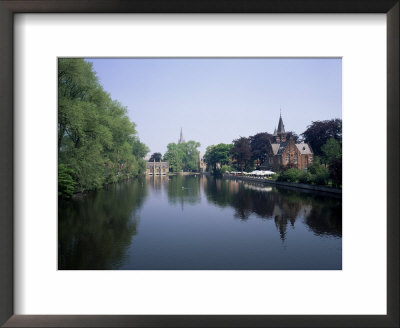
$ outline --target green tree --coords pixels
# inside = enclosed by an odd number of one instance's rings
[[[75,182],[74,192],[100,188],[103,184],[133,177],[144,172],[143,158],[148,151],[147,147],[141,143],[136,134],[135,124],[128,119],[126,108],[109,96],[103,89],[98,80],[91,64],[82,59],[65,59],[61,58],[58,62],[58,154],[59,164],[69,168],[69,174]]]
[[[64,198],[69,198],[73,193],[75,189],[75,182],[73,179],[73,174],[74,172],[65,165],[59,163],[58,168],[58,196],[60,196]]]
[[[137,159],[141,159],[145,157],[149,151],[149,148],[143,143],[140,140],[137,136],[133,135],[132,138],[133,154]]]
[[[335,187],[340,187],[342,183],[342,146],[340,142],[333,138],[330,138],[325,145],[323,145],[322,149],[324,156],[325,163],[328,164],[329,172],[332,182]]]
[[[207,147],[205,155],[203,157],[204,162],[205,162],[210,170],[214,173],[218,173],[217,170],[217,163],[221,166],[225,165],[229,165],[231,161],[231,156],[230,152],[233,146],[232,144],[226,144],[220,143],[220,144],[209,146]]]
[[[164,155],[164,161],[168,161],[170,169],[174,172],[178,172],[182,171],[183,159],[184,154],[183,153],[176,143],[169,143],[167,146],[167,151]]]
[[[313,150],[314,154],[319,156],[323,155],[322,147],[331,137],[341,142],[342,138],[342,119],[331,119],[333,120],[317,121],[313,122],[301,135],[304,139],[304,142],[309,143]]]
[[[342,183],[342,158],[340,157],[341,158],[336,158],[332,161],[330,162],[329,166],[329,170],[333,185],[336,187],[341,187]]]
[[[253,165],[252,164],[251,155],[250,138],[241,137],[240,138],[233,141],[233,146],[231,150],[232,158],[235,160],[242,171],[247,169],[251,169]]]
[[[312,164],[308,169],[308,171],[311,175],[310,180],[310,182],[319,185],[324,185],[328,184],[329,176],[329,170],[325,166],[320,163],[320,161],[319,157],[314,157],[314,160]]]
[[[191,172],[189,171],[194,172],[199,170],[199,152],[196,148],[200,147],[200,143],[192,140],[190,140],[190,141],[177,144],[183,154],[182,162],[183,164],[183,170],[186,171]]]
[[[281,173],[278,178],[278,181],[294,182],[298,182],[303,173],[304,172],[296,168],[289,168]]]
[[[323,158],[326,164],[329,164],[335,160],[342,157],[342,148],[341,143],[337,140],[331,137],[328,140],[322,147],[321,149],[323,154]]]
[[[264,164],[267,158],[273,154],[271,143],[272,143],[272,137],[273,136],[268,133],[264,132],[265,133],[259,133],[255,135],[250,137],[250,141],[251,155],[252,160],[260,160],[260,164]]]
[[[169,162],[170,169],[174,172],[187,171],[199,171],[199,152],[196,148],[200,147],[200,143],[195,141],[189,140],[191,141],[175,144],[177,143],[171,143],[167,145],[167,151],[164,156],[164,160]]]

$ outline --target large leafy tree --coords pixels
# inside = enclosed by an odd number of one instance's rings
[[[331,119],[333,120],[317,121],[311,123],[307,128],[301,135],[306,143],[309,143],[313,150],[314,154],[319,156],[323,154],[322,147],[331,137],[341,142],[342,138],[342,119]]]
[[[149,160],[149,162],[153,162],[154,161],[159,162],[162,158],[162,154],[158,152],[156,152],[152,154]]]
[[[208,168],[212,170],[214,174],[215,173],[217,172],[217,164],[224,165],[229,165],[231,161],[231,156],[230,152],[233,146],[232,144],[228,144],[220,143],[220,144],[209,146],[207,147],[205,155],[203,157],[204,162],[207,164]]]
[[[240,137],[239,139],[233,140],[233,146],[231,150],[232,158],[235,160],[242,171],[245,170],[250,169],[252,166],[252,154],[250,144],[250,139],[245,137]]]
[[[167,145],[167,151],[164,156],[164,160],[169,162],[169,166],[173,172],[188,171],[198,171],[199,167],[199,152],[196,148],[200,147],[200,143],[192,140],[181,143],[171,143]]]
[[[133,142],[132,140],[133,150],[133,154],[136,158],[140,159],[145,157],[149,151],[149,148],[143,143],[140,140],[137,136],[133,136]]]
[[[180,172],[182,169],[183,157],[183,153],[176,143],[169,143],[167,146],[167,151],[164,155],[164,161],[168,161],[170,169],[174,172]]]
[[[341,142],[333,138],[330,138],[321,148],[323,155],[322,157],[325,163],[328,164],[332,162],[336,159],[342,157],[342,149]]]
[[[183,154],[183,167],[184,171],[198,171],[199,169],[199,152],[196,148],[200,147],[200,143],[192,140],[190,140],[187,142],[179,143],[178,146],[181,150]]]
[[[263,164],[267,158],[268,156],[272,156],[273,153],[271,144],[273,140],[273,136],[268,133],[264,132],[265,133],[259,133],[255,135],[250,137],[251,158],[254,160],[260,160],[260,163]]]
[[[143,157],[148,151],[147,147],[141,143],[136,134],[135,124],[128,119],[126,108],[112,98],[104,91],[97,78],[91,64],[82,59],[59,59],[58,64],[58,143],[59,181],[64,184],[61,189],[66,194],[71,194],[72,187],[64,185],[73,180],[73,192],[100,188],[103,184],[135,176],[144,172]]]
[[[328,164],[329,171],[333,184],[338,188],[342,183],[342,147],[341,142],[331,137],[322,147],[323,156],[322,157],[326,164]]]
[[[340,187],[342,184],[342,157],[340,157],[333,159],[329,164],[329,170],[332,181],[334,186],[336,187]]]

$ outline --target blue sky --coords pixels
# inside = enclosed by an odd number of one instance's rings
[[[143,58],[103,59],[88,59],[93,65],[101,84],[111,97],[127,107],[129,118],[135,123],[139,138],[154,152],[165,153],[167,144],[178,141],[181,127],[186,141],[193,140],[201,143],[200,152],[204,154],[206,147],[213,144],[228,143],[241,136],[249,136],[261,132],[272,132],[278,123],[280,107],[286,130],[301,134],[312,121],[323,120],[342,117],[342,72],[341,59],[287,59],[257,58],[252,59],[182,58]]]

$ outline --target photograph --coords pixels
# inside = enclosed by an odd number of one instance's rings
[[[58,270],[342,270],[342,59],[338,57],[310,58],[226,57],[191,57],[83,58],[59,57],[57,61],[58,115],[57,127],[58,141]]]

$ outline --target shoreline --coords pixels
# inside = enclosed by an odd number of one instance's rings
[[[337,196],[342,197],[342,189],[330,187],[316,185],[304,184],[300,183],[282,182],[266,179],[262,179],[254,177],[238,176],[232,176],[225,174],[221,177],[225,179],[236,180],[254,182],[262,184],[273,185],[271,186],[281,187],[289,189],[294,189],[303,192],[316,192],[326,194],[332,196]]]

